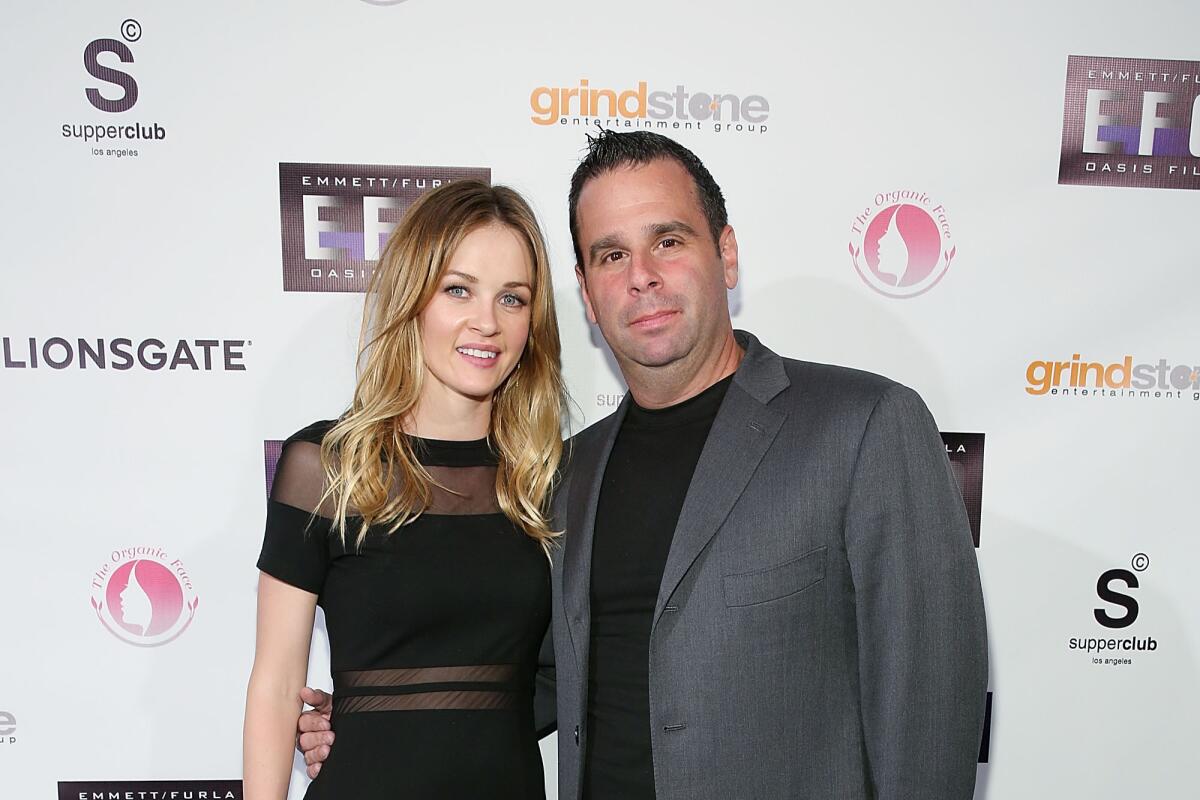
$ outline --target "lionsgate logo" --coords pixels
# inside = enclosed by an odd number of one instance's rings
[[[1188,189],[1200,189],[1200,71],[1200,62],[1188,61],[1072,56],[1068,58],[1059,184]]]
[[[170,557],[162,547],[138,546],[113,550],[108,559],[91,577],[91,606],[101,624],[118,639],[138,647],[152,647],[164,645],[178,638],[190,625],[194,618],[199,601],[190,576],[182,560]]]
[[[139,86],[129,66],[136,63],[133,46],[142,39],[142,25],[136,19],[128,18],[120,24],[120,38],[101,37],[88,42],[83,49],[83,66],[91,79],[82,89],[81,94],[94,110],[116,116],[64,122],[61,126],[61,135],[65,140],[88,143],[92,157],[123,159],[137,158],[147,146],[166,139],[167,131],[163,123],[129,116],[139,100]]]
[[[388,237],[411,204],[424,192],[455,180],[472,179],[490,183],[490,168],[418,166],[380,166],[333,164],[279,163],[283,281],[284,291],[326,291],[345,292],[364,291]]]
[[[165,780],[161,781],[58,781],[58,800],[243,800],[242,782],[238,780]]]
[[[1027,364],[1025,393],[1038,397],[1050,397],[1094,400],[1163,401],[1200,403],[1200,367],[1187,363],[1172,363],[1162,358],[1155,362],[1135,362],[1133,355],[1125,355],[1121,360],[1109,363],[1090,361],[1075,352],[1069,361],[1035,360]]]
[[[1104,604],[1093,608],[1092,619],[1100,628],[1068,639],[1067,650],[1088,655],[1091,665],[1109,667],[1131,666],[1139,660],[1160,651],[1160,643],[1152,634],[1138,635],[1140,631],[1130,630],[1139,619],[1141,608],[1135,593],[1141,586],[1139,575],[1147,572],[1151,567],[1150,557],[1145,553],[1140,552],[1133,555],[1129,562],[1130,570],[1122,567],[1105,570],[1097,577],[1095,588],[1096,596]]]
[[[728,135],[766,134],[770,107],[768,100],[761,95],[711,91],[694,91],[679,83],[670,89],[650,89],[648,81],[638,81],[634,86],[616,87],[596,87],[585,77],[575,86],[540,86],[533,89],[530,96],[531,121],[539,126],[580,127],[598,126],[611,129],[647,129],[665,134],[686,129]]]
[[[141,371],[246,372],[245,348],[252,345],[252,341],[243,339],[175,339],[115,337],[6,337],[0,337],[0,361],[5,369],[100,370],[128,371],[136,369]]]
[[[983,486],[984,446],[985,434],[979,433],[941,432],[947,456],[964,502],[975,548],[980,547],[980,533]]]
[[[949,213],[945,205],[924,192],[911,189],[899,189],[877,193],[851,223],[848,249],[854,268],[865,284],[877,292],[891,298],[907,299],[926,293],[941,281],[957,255]]]
[[[11,712],[0,710],[0,746],[7,745],[15,745],[17,742],[17,723],[15,715]]]

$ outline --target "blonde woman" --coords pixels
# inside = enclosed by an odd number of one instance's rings
[[[507,188],[462,180],[431,191],[415,203],[390,238],[368,288],[359,375],[352,405],[338,421],[312,424],[286,441],[274,481],[259,566],[257,640],[244,726],[244,780],[246,800],[281,800],[286,797],[315,609],[322,605],[329,635],[335,698],[331,720],[339,742],[305,798],[542,798],[544,782],[533,717],[532,694],[537,655],[550,615],[548,502],[561,449],[559,424],[564,402],[559,343],[545,246],[535,216],[519,195]]]

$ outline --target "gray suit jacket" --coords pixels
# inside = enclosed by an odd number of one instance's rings
[[[658,800],[705,798],[967,800],[973,793],[987,682],[987,653],[982,593],[966,514],[935,424],[917,393],[877,375],[782,358],[739,330],[746,352],[709,434],[681,512],[657,597],[648,656],[653,765]],[[556,522],[564,534],[554,560],[553,642],[556,666],[560,798],[578,799],[588,736],[586,718],[589,655],[591,554],[596,507],[605,465],[630,399],[615,412],[573,438],[556,501]]]

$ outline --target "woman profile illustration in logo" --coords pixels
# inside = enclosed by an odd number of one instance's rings
[[[119,603],[120,621],[126,628],[140,628],[136,632],[142,635],[146,635],[150,629],[153,616],[153,602],[137,580],[137,564],[141,562],[134,561],[130,570],[127,584],[119,593]]]
[[[898,228],[899,206],[889,218],[885,232],[878,240],[876,250],[876,271],[882,279],[895,286],[903,285],[910,267],[910,255],[908,246]]]

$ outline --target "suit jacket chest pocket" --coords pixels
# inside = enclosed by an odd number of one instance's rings
[[[725,575],[722,580],[725,603],[727,607],[751,606],[785,598],[806,590],[821,582],[825,576],[827,547],[822,546],[791,560],[765,569],[749,572]]]

